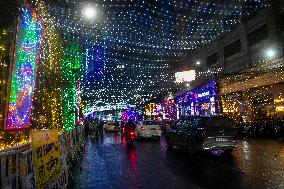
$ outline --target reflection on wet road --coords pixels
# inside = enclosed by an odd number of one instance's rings
[[[87,140],[86,151],[82,160],[81,164],[75,167],[73,175],[75,179],[74,188],[120,188],[124,189],[131,188],[214,188],[284,188],[284,143],[280,141],[270,140],[262,140],[252,139],[241,142],[239,148],[234,150],[231,156],[225,156],[221,152],[205,153],[199,153],[193,156],[181,149],[168,150],[163,136],[160,141],[154,140],[150,140],[138,142],[132,147],[127,146],[124,140],[121,140],[120,135],[108,134],[103,138],[91,138]]]

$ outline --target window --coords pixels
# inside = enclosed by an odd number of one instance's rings
[[[200,122],[200,118],[198,117],[193,119],[192,119],[190,123],[190,127],[193,128],[197,128]]]
[[[248,46],[250,47],[266,39],[267,39],[268,35],[268,33],[267,24],[265,24],[260,27],[254,30],[248,34]]]
[[[172,128],[178,130],[176,129],[180,129],[182,125],[182,120],[180,120],[176,123],[178,124],[175,124],[171,125]]]
[[[187,128],[189,127],[189,122],[190,124],[189,120],[184,120],[182,123],[182,128],[186,129]]]
[[[143,124],[146,125],[158,125],[158,123],[154,121],[144,121]]]
[[[207,57],[207,66],[210,67],[218,62],[218,56],[217,52]]]
[[[239,38],[238,40],[237,40],[234,42],[226,46],[225,45],[224,52],[224,57],[227,58],[241,51],[241,42]]]
[[[192,118],[187,118],[182,122],[182,126],[183,130],[187,132],[191,129],[193,129],[197,127],[199,123],[200,119],[201,118],[196,118],[190,117]]]
[[[184,120],[183,121],[181,125],[180,130],[182,132],[188,132],[190,128],[190,120],[186,120],[188,119]]]
[[[233,128],[233,123],[229,118],[221,117],[207,117],[209,118],[204,118],[204,120],[202,120],[202,125],[208,128],[208,127],[213,128],[213,127],[216,128],[216,127],[218,128],[222,127],[220,128]]]

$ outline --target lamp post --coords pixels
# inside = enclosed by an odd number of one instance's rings
[[[265,54],[266,58],[271,59],[276,57],[277,55],[277,50],[274,48],[270,48],[266,49],[266,50]]]
[[[89,5],[85,7],[84,7],[82,11],[82,13],[83,17],[89,20],[92,20],[97,19],[99,12],[98,8],[94,6]]]
[[[275,52],[273,49],[269,49],[266,54],[268,58],[273,58],[274,57],[276,53]]]

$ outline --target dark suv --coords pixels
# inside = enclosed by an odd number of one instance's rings
[[[183,147],[188,149],[191,153],[197,150],[222,150],[226,153],[230,153],[238,144],[238,141],[234,138],[236,138],[237,132],[233,125],[233,122],[228,118],[220,116],[203,117],[201,116],[191,116],[189,117],[185,117],[178,121],[174,128],[166,133],[166,141],[169,148],[173,146],[178,146]]]

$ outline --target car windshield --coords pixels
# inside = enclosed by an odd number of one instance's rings
[[[207,127],[212,127],[210,128],[216,127],[220,127],[233,128],[233,123],[229,118],[219,117],[208,117],[207,119],[206,117],[204,121],[203,119],[203,123],[205,124],[201,124]]]
[[[158,125],[158,123],[154,121],[145,121],[144,120],[143,125]]]

